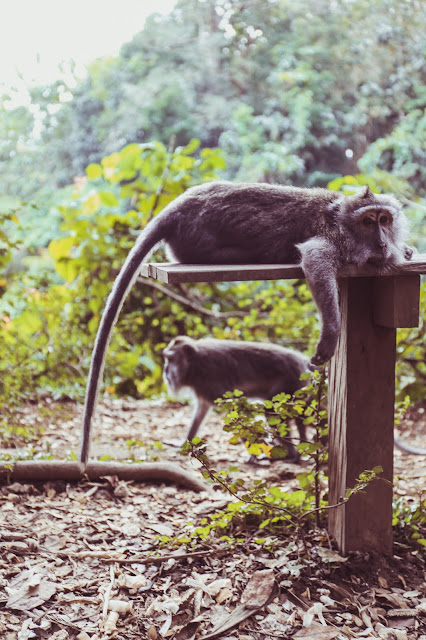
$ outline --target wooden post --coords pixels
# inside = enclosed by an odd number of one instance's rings
[[[329,405],[330,440],[329,460],[330,504],[337,504],[345,494],[347,488],[353,487],[359,473],[379,465],[383,466],[382,480],[373,481],[364,493],[352,496],[348,503],[329,512],[329,530],[336,538],[340,551],[345,554],[352,549],[392,553],[392,496],[393,456],[396,326],[417,326],[418,318],[419,276],[412,275],[401,277],[363,278],[347,278],[341,281],[340,293],[341,297],[342,328],[337,350],[330,364]]]

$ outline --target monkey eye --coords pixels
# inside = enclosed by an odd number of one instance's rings
[[[379,223],[382,225],[388,225],[390,221],[389,217],[386,215],[381,215],[379,218]]]
[[[368,227],[374,224],[374,220],[370,217],[366,217],[364,218],[363,219],[363,225]]]

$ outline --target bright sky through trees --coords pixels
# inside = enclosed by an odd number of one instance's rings
[[[1,19],[0,24],[0,93],[9,85],[13,84],[22,87],[22,81],[17,81],[17,73],[23,74],[25,82],[40,84],[54,81],[58,76],[58,64],[74,59],[80,74],[84,74],[84,66],[100,56],[118,54],[121,45],[142,29],[147,16],[153,13],[168,13],[173,7],[175,0],[0,0]]]

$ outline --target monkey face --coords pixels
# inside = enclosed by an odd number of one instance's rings
[[[179,372],[179,368],[176,357],[165,358],[165,363],[163,369],[163,376],[164,380],[168,387],[170,391],[177,393],[181,387],[180,380]]]
[[[359,224],[365,246],[371,252],[367,262],[379,265],[388,261],[392,254],[393,240],[392,236],[393,218],[391,212],[385,209],[367,209],[362,212],[359,219]]]
[[[364,192],[347,198],[341,218],[342,231],[346,240],[347,262],[360,265],[368,263],[373,264],[385,270],[403,262],[405,258],[408,258],[404,241],[407,231],[405,220],[400,203],[390,195],[374,194],[368,187]]]
[[[179,336],[171,341],[167,347],[163,351],[165,362],[163,370],[163,377],[170,391],[176,393],[186,385],[186,376],[189,366],[188,349],[192,348],[186,343],[185,339]]]

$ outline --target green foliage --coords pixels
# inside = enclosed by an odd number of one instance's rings
[[[220,152],[206,149],[194,156],[198,143],[194,141],[170,154],[160,142],[147,145],[129,145],[120,152],[104,158],[99,168],[89,166],[88,172],[93,178],[76,185],[71,199],[69,190],[65,190],[60,208],[63,221],[61,235],[49,244],[50,270],[42,278],[37,274],[27,272],[10,285],[0,301],[2,328],[0,334],[0,389],[0,402],[14,404],[24,392],[34,392],[39,388],[70,397],[81,397],[97,324],[112,282],[140,227],[176,196],[192,184],[211,179],[223,164]],[[162,305],[165,314],[170,313],[171,302],[163,295],[156,300],[147,297],[147,292],[141,291],[130,304],[130,314],[123,319],[115,339],[116,355],[114,366],[115,379],[133,381],[135,372],[149,370],[157,382],[161,375],[160,365],[153,360],[152,354],[161,338],[160,318]],[[143,351],[144,338],[151,345],[147,355]],[[138,327],[146,334],[138,345],[141,334],[132,330]],[[148,309],[147,315],[139,312],[144,306]],[[5,253],[4,262],[9,258],[9,253]],[[130,345],[126,338],[132,334]]]
[[[425,149],[426,131],[426,114],[423,108],[413,110],[406,114],[389,134],[373,142],[358,163],[361,170],[369,174],[378,169],[391,173],[408,182],[420,194],[425,195],[426,171],[426,153]],[[419,97],[419,101],[426,102],[426,92],[423,86],[423,95]]]
[[[225,165],[220,151],[199,148],[199,141],[193,140],[187,145],[168,152],[162,143],[133,144],[88,166],[85,179],[65,190],[56,207],[62,218],[60,235],[50,242],[48,251],[38,257],[48,269],[42,274],[30,267],[19,279],[11,280],[0,301],[3,327],[0,333],[0,353],[14,354],[0,360],[0,397],[13,403],[18,401],[22,393],[45,389],[56,395],[78,398],[82,395],[94,338],[104,304],[112,283],[140,229],[169,202],[191,185],[214,178]],[[195,337],[210,335],[246,340],[266,339],[312,352],[318,333],[317,315],[305,281],[252,282],[201,284],[167,288],[142,280],[129,295],[113,336],[106,367],[106,389],[110,392],[146,396],[157,392],[161,389],[162,349],[169,340],[179,334],[189,334]],[[421,330],[400,331],[399,347],[400,395],[411,394],[414,400],[424,391],[424,347]],[[382,188],[384,177],[376,179],[359,174],[334,180],[329,186],[336,189],[352,189],[367,183],[378,191]],[[6,214],[6,223],[15,225],[13,212]],[[11,259],[8,246],[4,261]],[[31,266],[36,258],[28,258],[27,264]],[[425,286],[421,292],[424,305]],[[160,251],[156,257],[164,260]]]
[[[319,513],[327,505],[321,494],[320,484],[325,485],[326,481],[322,468],[327,459],[327,452],[320,440],[327,435],[326,414],[323,408],[325,388],[325,371],[312,373],[311,382],[293,396],[279,393],[271,402],[249,403],[239,390],[225,394],[224,398],[218,400],[219,409],[224,415],[224,432],[232,434],[229,443],[234,445],[243,440],[249,453],[257,455],[263,453],[272,459],[286,454],[282,447],[274,447],[269,444],[278,435],[283,436],[288,434],[289,422],[295,418],[302,419],[306,426],[313,426],[315,430],[314,442],[300,443],[297,448],[312,462],[312,467],[298,475],[299,489],[292,491],[284,491],[278,486],[269,486],[264,482],[256,481],[249,487],[236,474],[239,469],[232,468],[218,472],[213,468],[208,456],[205,442],[196,437],[182,447],[182,454],[190,454],[201,462],[203,475],[232,495],[235,500],[229,503],[225,509],[202,521],[193,534],[203,539],[211,534],[230,534],[241,526],[263,530],[273,533],[283,529],[300,530],[302,520],[308,522],[314,518],[319,526]]]
[[[426,386],[426,353],[425,330],[426,288],[426,280],[421,284],[420,301],[420,322],[419,327],[408,329],[399,329],[397,336],[397,366],[396,370],[397,390],[397,399],[402,400],[407,394],[413,403],[423,400],[425,396]]]
[[[190,186],[215,177],[225,164],[220,151],[200,148],[195,139],[187,145],[168,152],[162,143],[133,144],[88,166],[87,177],[64,191],[55,208],[62,218],[60,235],[51,241],[47,252],[42,254],[45,268],[42,274],[31,267],[8,287],[0,301],[3,328],[0,332],[0,353],[13,354],[1,359],[0,373],[2,401],[18,402],[23,393],[35,393],[39,388],[54,394],[78,399],[82,396],[95,334],[104,305],[112,283],[140,229],[170,201]],[[161,350],[173,336],[187,333],[195,337],[209,336],[248,339],[271,339],[305,349],[315,341],[317,328],[313,303],[305,282],[259,282],[223,283],[165,288],[154,283],[142,281],[132,289],[114,332],[106,366],[106,389],[110,392],[146,396],[160,391],[162,366]],[[30,267],[36,258],[27,258]],[[165,259],[160,251],[156,257]],[[304,313],[299,312],[303,303]]]
[[[0,199],[0,288],[3,289],[7,284],[7,279],[4,278],[6,266],[10,263],[12,256],[12,250],[18,248],[18,243],[14,238],[13,227],[19,225],[19,220],[16,213],[20,208],[19,203],[16,198],[2,197]]]
[[[426,497],[424,491],[416,500],[410,499],[405,496],[396,498],[393,504],[393,521],[392,523],[396,530],[396,533],[404,539],[404,541],[410,545],[414,544],[426,548]]]
[[[270,402],[249,404],[240,391],[229,393],[217,403],[224,413],[224,431],[233,434],[228,443],[235,444],[243,440],[249,452],[265,453],[272,458],[274,449],[266,443],[279,434],[287,433],[288,420],[301,417],[306,425],[314,428],[314,437],[311,443],[299,443],[298,448],[311,466],[297,475],[299,488],[287,492],[278,486],[270,486],[264,481],[256,480],[248,487],[238,475],[238,469],[233,467],[222,471],[215,470],[208,456],[206,442],[197,437],[183,445],[181,454],[194,456],[202,465],[202,474],[234,498],[225,508],[202,520],[198,525],[189,525],[191,537],[205,539],[213,535],[229,542],[239,542],[248,532],[251,537],[254,530],[276,536],[295,531],[304,543],[306,534],[313,524],[318,528],[324,525],[323,517],[328,509],[337,508],[348,501],[355,494],[365,490],[369,483],[379,478],[383,470],[380,466],[360,473],[353,488],[348,488],[340,505],[328,505],[323,489],[327,484],[324,468],[328,458],[324,441],[327,434],[326,413],[323,408],[325,400],[325,370],[312,372],[310,384],[292,396],[280,394]],[[258,445],[257,451],[252,445]]]
[[[322,408],[317,397],[312,397],[318,392],[319,382],[323,387],[324,381],[316,371],[312,373],[312,383],[292,396],[284,393],[277,395],[272,401],[258,402],[249,401],[238,391],[225,394],[224,398],[217,401],[220,411],[225,413],[223,430],[233,434],[230,440],[230,444],[235,444],[241,440],[245,443],[249,454],[258,455],[263,453],[272,459],[284,458],[287,452],[282,444],[274,446],[269,444],[277,434],[283,438],[290,433],[290,421],[295,420],[301,420],[306,427],[313,424],[317,426],[315,443],[300,443],[297,448],[304,454],[320,456],[320,464],[326,462],[326,450],[319,446],[319,441],[327,435],[326,425],[327,417],[326,409]],[[324,400],[322,386],[320,399]]]
[[[200,138],[202,148],[220,146],[225,149],[228,160],[228,177],[244,180],[262,180],[323,185],[341,173],[356,174],[358,160],[364,173],[380,168],[408,181],[419,197],[424,197],[424,113],[425,95],[423,72],[425,14],[420,0],[367,0],[339,3],[329,0],[288,2],[225,0],[178,0],[169,16],[152,15],[131,41],[124,44],[118,56],[95,60],[86,79],[74,77],[71,67],[50,85],[30,88],[27,106],[18,105],[12,88],[0,106],[0,180],[4,192],[17,194],[25,200],[40,193],[44,203],[50,193],[84,173],[84,168],[129,143],[159,140],[167,144],[173,135],[182,146],[192,138]]]
[[[0,105],[0,212],[4,214],[0,242],[0,266],[8,269],[0,278],[1,358],[4,397],[42,388],[73,397],[81,396],[96,327],[113,280],[137,234],[148,219],[189,186],[217,177],[322,186],[345,190],[368,183],[377,191],[393,191],[405,204],[412,223],[412,244],[425,251],[424,82],[420,62],[424,52],[425,15],[419,0],[362,0],[347,3],[270,1],[178,0],[170,16],[151,16],[140,33],[122,47],[119,56],[94,61],[86,79],[72,78],[72,68],[50,85],[29,88],[26,106],[19,105],[12,87]],[[312,351],[318,333],[314,307],[305,282],[289,282],[225,283],[167,288],[141,282],[130,292],[113,337],[106,369],[107,390],[141,396],[159,392],[161,383],[161,349],[176,334],[270,340]],[[417,400],[425,390],[423,330],[399,331],[398,393],[401,397],[408,392]],[[20,228],[9,217],[19,207]],[[166,148],[172,139],[178,146],[172,154]],[[219,144],[225,151],[227,163],[215,148]]]

